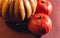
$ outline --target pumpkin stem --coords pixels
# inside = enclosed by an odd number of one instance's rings
[[[45,1],[41,1],[41,3],[47,3]]]
[[[41,17],[40,15],[38,19],[42,19],[42,15]]]

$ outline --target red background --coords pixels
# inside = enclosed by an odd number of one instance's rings
[[[52,30],[48,33],[42,36],[41,38],[60,38],[60,0],[50,0],[53,6],[53,11],[51,15],[50,16],[52,20],[53,24],[53,26]],[[8,27],[6,23],[4,23],[4,22],[1,18],[0,21],[0,38],[36,38],[32,35],[27,33],[19,33],[15,32],[10,28]]]

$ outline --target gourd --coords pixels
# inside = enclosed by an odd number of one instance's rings
[[[31,15],[35,13],[36,8],[37,4],[37,0],[0,0],[0,15],[5,21],[12,22],[17,22],[24,21],[24,20],[29,18]]]

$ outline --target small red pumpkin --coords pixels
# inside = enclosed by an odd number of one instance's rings
[[[52,13],[52,5],[50,1],[46,0],[38,0],[36,11],[36,13],[43,13],[49,15]]]

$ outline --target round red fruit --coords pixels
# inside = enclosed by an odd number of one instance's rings
[[[52,13],[52,5],[50,1],[46,0],[40,0],[36,1],[39,2],[37,4],[36,13],[43,13],[49,15]]]
[[[37,14],[31,16],[30,19],[29,23],[28,24],[28,28],[30,32],[33,32],[31,33],[38,36],[43,35],[47,33],[51,30],[52,26],[52,22],[50,18],[50,17],[45,14],[41,13],[37,13]]]

